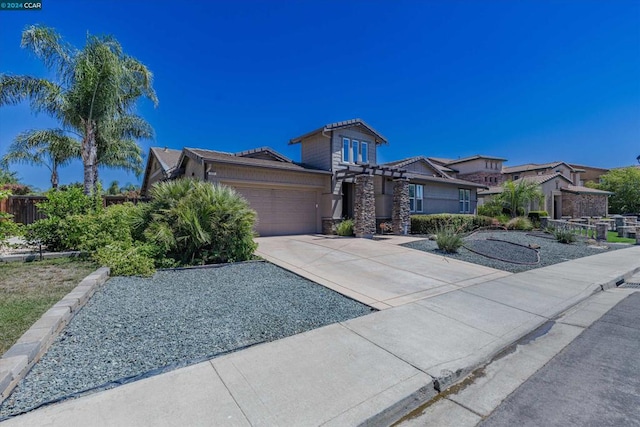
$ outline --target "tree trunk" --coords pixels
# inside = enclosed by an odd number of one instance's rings
[[[53,189],[57,189],[59,181],[57,169],[57,165],[54,164],[51,173],[51,184]]]
[[[95,190],[95,180],[96,174],[95,172],[97,156],[97,149],[95,139],[95,123],[91,122],[85,122],[85,134],[82,143],[82,157],[84,169],[84,194],[89,195]]]

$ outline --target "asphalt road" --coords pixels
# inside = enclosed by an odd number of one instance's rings
[[[526,381],[514,392],[486,419],[479,425],[484,426],[593,426],[640,426],[640,291],[626,298],[592,325],[540,370]]]

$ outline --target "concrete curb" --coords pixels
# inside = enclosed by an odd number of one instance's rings
[[[404,416],[421,407],[425,407],[432,401],[436,401],[449,394],[449,389],[458,387],[459,383],[463,385],[472,374],[492,363],[501,354],[517,345],[528,336],[535,333],[546,325],[560,318],[568,311],[582,303],[591,297],[609,289],[615,288],[636,274],[640,272],[640,266],[603,283],[593,285],[591,289],[587,291],[558,313],[547,317],[546,321],[530,330],[525,332],[508,345],[489,354],[484,361],[473,363],[457,372],[449,378],[434,378],[434,385],[435,395],[421,390],[415,392],[396,404],[404,404]],[[399,412],[396,408],[392,407],[383,410],[379,413],[361,423],[360,426],[381,425],[390,425],[403,419],[402,415],[398,417]]]
[[[69,251],[65,252],[45,252],[41,254],[39,253],[30,253],[10,255],[0,256],[0,263],[5,262],[24,262],[35,261],[41,259],[66,258],[65,257],[73,258],[78,257],[83,253],[80,251]]]
[[[74,289],[42,315],[40,319],[30,327],[6,353],[0,359],[0,404],[6,399],[18,383],[24,378],[31,368],[46,352],[58,334],[67,324],[75,314],[89,299],[101,285],[105,283],[109,276],[109,268],[103,266],[84,278]]]

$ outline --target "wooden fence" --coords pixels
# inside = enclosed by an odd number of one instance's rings
[[[11,196],[0,203],[0,212],[6,212],[12,214],[15,222],[27,225],[46,217],[38,208],[37,204],[46,200],[46,196]],[[103,196],[103,206],[109,206],[115,204],[121,204],[127,202],[131,202],[135,204],[148,201],[148,198],[130,198],[125,196],[117,195],[115,196]]]

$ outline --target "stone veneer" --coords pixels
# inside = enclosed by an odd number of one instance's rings
[[[376,231],[375,200],[373,175],[368,175],[365,174],[356,176],[355,181],[354,225],[354,232],[356,237],[372,238]]]
[[[334,218],[323,218],[322,221],[322,233],[326,235],[336,235],[337,233],[336,228],[339,223],[343,221],[343,219],[339,218],[338,219]]]
[[[566,192],[562,192],[562,216],[570,216],[574,218],[579,218],[583,216],[607,216],[607,195],[587,194],[577,194]]]
[[[406,229],[406,233],[410,234],[410,219],[409,186],[409,181],[406,179],[399,179],[394,182],[393,198],[392,215],[392,225],[394,234],[404,234]]]

